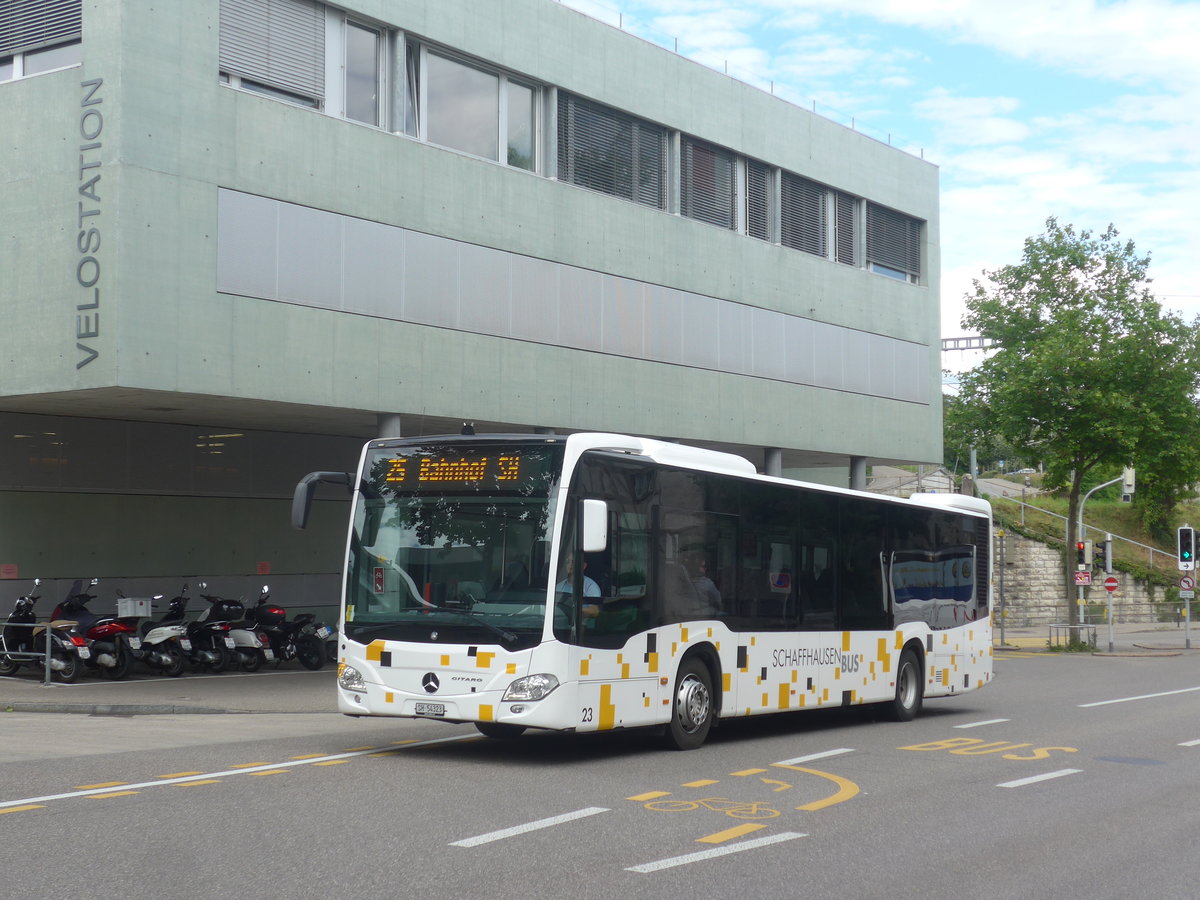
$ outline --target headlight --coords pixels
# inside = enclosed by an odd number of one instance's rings
[[[338,684],[342,688],[349,691],[366,693],[366,688],[364,680],[360,672],[356,669],[344,663],[340,663],[338,669]]]
[[[517,679],[510,684],[503,696],[502,701],[536,701],[544,698],[560,685],[558,680],[553,674],[534,674]]]

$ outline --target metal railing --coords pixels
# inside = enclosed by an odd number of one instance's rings
[[[43,649],[28,649],[14,650],[7,647],[7,642],[0,643],[0,656],[16,662],[27,662],[39,659],[43,660],[43,684],[51,684],[52,661],[50,626],[49,622],[22,623],[18,622],[5,622],[2,626],[4,630],[25,628],[31,630],[31,638],[37,637],[37,629],[45,629],[45,640],[43,644]]]

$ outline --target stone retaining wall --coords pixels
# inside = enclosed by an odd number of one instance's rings
[[[1069,602],[1075,602],[1074,593],[1069,600],[1064,596],[1061,551],[1007,530],[1004,540],[1003,595],[1006,623],[1017,627],[1069,622]],[[1182,612],[1178,603],[1164,603],[1165,589],[1160,586],[1136,580],[1126,573],[1119,573],[1120,586],[1112,596],[1114,623],[1131,623],[1173,621],[1177,612]],[[1101,575],[1094,585],[1085,589],[1086,622],[1107,622],[1105,612],[1109,599]],[[998,548],[994,561],[994,606],[998,611],[1001,607],[1000,554]]]

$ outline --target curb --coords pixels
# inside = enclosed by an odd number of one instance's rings
[[[81,714],[86,715],[123,717],[136,715],[221,714],[252,714],[253,710],[236,710],[194,706],[163,704],[158,705],[136,704],[91,704],[24,701],[0,701],[0,712]]]

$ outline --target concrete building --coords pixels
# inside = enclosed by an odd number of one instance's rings
[[[873,464],[941,461],[938,305],[938,180],[935,166],[549,0],[189,0],[13,0],[0,7],[0,486],[0,578],[119,578],[127,593],[174,590],[179,579],[207,577],[218,592],[251,594],[266,579],[286,605],[334,602],[346,506],[329,498],[302,535],[288,529],[288,496],[307,470],[351,468],[368,437],[456,432],[468,420],[480,432],[608,430],[654,436],[739,452],[767,470],[844,484]]]

